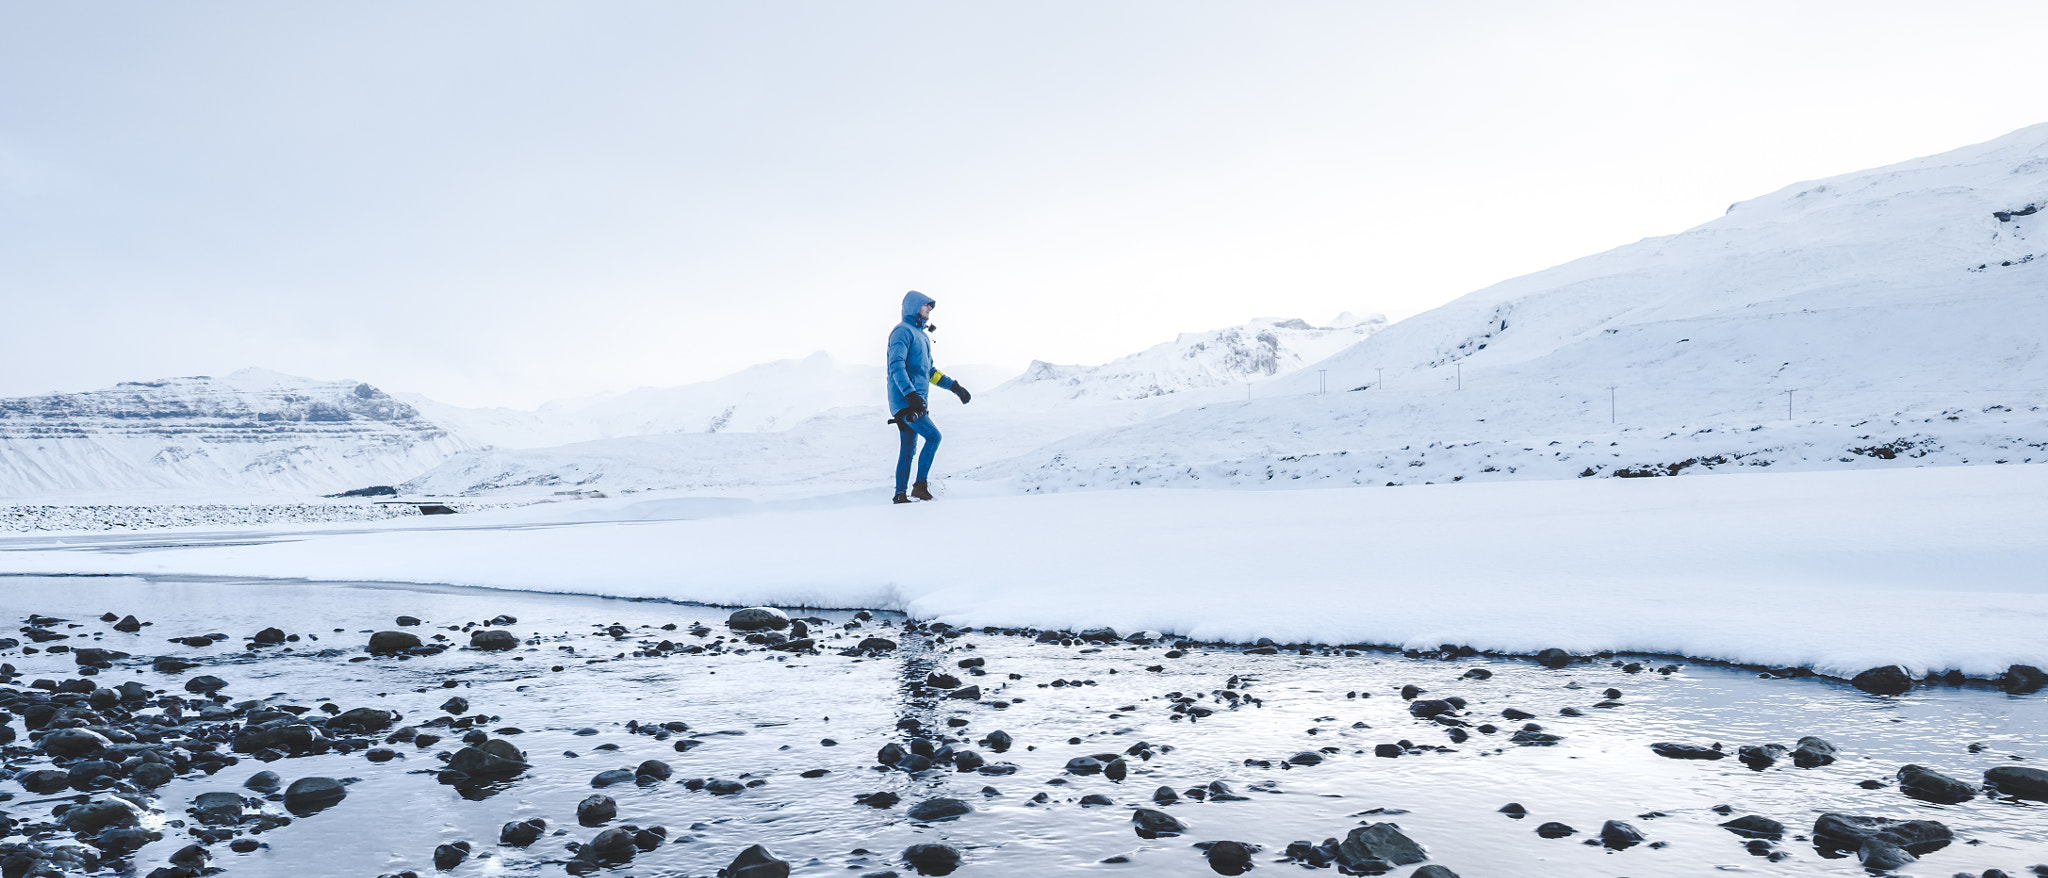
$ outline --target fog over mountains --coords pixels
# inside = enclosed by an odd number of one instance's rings
[[[966,409],[940,393],[933,415],[947,435],[939,466],[954,491],[1034,491],[1155,485],[1280,486],[1691,473],[1746,467],[1819,468],[2048,461],[2048,229],[2048,124],[1947,153],[1792,186],[1732,206],[1726,215],[1676,235],[1652,238],[1489,287],[1396,324],[1347,316],[1325,325],[1278,318],[1191,334],[1097,367],[1037,363],[1009,381],[970,366],[956,371],[977,393]],[[882,409],[880,367],[843,364],[821,355],[751,367],[716,381],[551,404],[535,412],[463,409],[348,382],[318,382],[252,370],[217,379],[184,378],[0,402],[0,496],[22,499],[137,490],[239,490],[304,494],[394,483],[421,493],[519,496],[573,487],[794,495],[867,490],[886,481],[897,441]]]

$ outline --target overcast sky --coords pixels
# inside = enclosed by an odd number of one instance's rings
[[[1712,219],[1732,203],[1793,183],[1956,148],[2048,119],[2038,60],[2048,39],[2048,2],[1795,2],[938,2],[63,2],[0,1],[0,397],[259,366],[315,378],[360,380],[461,404],[530,407],[550,398],[714,378],[751,364],[823,350],[850,362],[876,363],[905,289],[934,295],[944,363],[1100,362],[1188,332],[1274,315],[1325,321],[1344,309],[1408,316],[1502,279]]]

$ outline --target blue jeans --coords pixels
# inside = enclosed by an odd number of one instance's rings
[[[942,437],[928,413],[914,422],[899,425],[901,443],[895,475],[896,493],[903,494],[907,491],[912,458],[916,450],[918,436],[925,439],[922,453],[917,455],[917,481],[926,481]]]

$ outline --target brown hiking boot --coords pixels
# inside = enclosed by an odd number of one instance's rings
[[[904,493],[896,493],[892,499],[892,503],[897,504],[906,504],[912,502]]]
[[[927,482],[923,481],[918,481],[913,484],[910,495],[918,500],[929,501],[935,499],[928,489]]]

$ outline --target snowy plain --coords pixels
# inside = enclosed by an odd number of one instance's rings
[[[276,536],[268,542],[111,553],[0,542],[0,572],[254,577],[425,583],[757,605],[892,609],[953,624],[1158,631],[1203,640],[1386,645],[1430,649],[1446,643],[1520,654],[1555,646],[1580,655],[1604,650],[1664,653],[1849,676],[1877,665],[1994,678],[2012,664],[2047,665],[2048,465],[2011,465],[1623,480],[1613,479],[1257,492],[1165,489],[968,498],[904,507],[759,508],[681,500],[613,504],[608,518],[690,515],[695,519],[538,526],[534,509],[477,514],[464,527]]]

